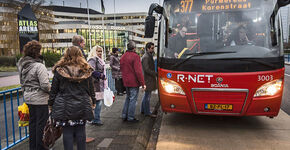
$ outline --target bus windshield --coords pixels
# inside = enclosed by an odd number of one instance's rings
[[[196,59],[216,59],[239,58],[255,58],[278,57],[283,55],[279,42],[281,42],[280,25],[278,17],[274,17],[274,23],[271,23],[271,16],[273,17],[275,6],[278,0],[164,0],[164,11],[165,15],[168,20],[168,23],[163,22],[163,26],[161,28],[165,37],[168,37],[168,43],[166,47],[164,42],[160,44],[164,44],[159,54],[160,57],[169,58],[176,58],[181,59],[185,58]],[[167,31],[168,35],[166,36],[165,35]]]

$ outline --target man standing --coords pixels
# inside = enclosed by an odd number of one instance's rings
[[[149,116],[154,118],[157,116],[153,114],[152,114],[150,110],[150,104],[151,92],[157,89],[157,85],[156,78],[157,74],[155,71],[155,67],[153,58],[154,50],[154,45],[152,42],[148,42],[150,43],[147,43],[145,49],[145,53],[142,58],[142,64],[143,72],[145,80],[145,84],[147,88],[146,87],[145,93],[142,100],[141,111],[141,113],[145,115],[145,116]]]
[[[142,72],[142,68],[140,59],[139,55],[135,52],[136,50],[136,46],[135,42],[131,41],[127,44],[128,49],[122,57],[121,56],[120,63],[120,67],[123,79],[124,86],[126,87],[126,92],[127,94],[122,113],[122,117],[124,121],[133,122],[138,122],[139,120],[135,118],[135,110],[139,89],[140,85],[145,91],[146,87],[144,83],[144,78]]]
[[[85,59],[87,59],[87,57],[84,51],[85,45],[85,40],[83,36],[79,35],[75,35],[75,37],[74,35],[72,39],[72,43],[75,47],[76,46],[80,48]]]

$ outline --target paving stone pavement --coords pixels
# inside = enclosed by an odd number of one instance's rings
[[[113,105],[109,108],[102,106],[101,119],[105,125],[101,126],[95,126],[88,123],[86,126],[86,131],[87,137],[92,137],[96,139],[92,142],[86,144],[88,150],[108,150],[106,149],[113,150],[139,150],[146,149],[147,144],[150,137],[152,127],[155,119],[148,117],[143,116],[145,115],[140,114],[140,108],[142,99],[144,92],[140,89],[136,108],[135,117],[139,119],[139,123],[132,123],[124,122],[121,117],[121,114],[126,95],[122,96],[116,96],[116,100]],[[153,92],[151,98],[151,110],[153,111],[158,102],[158,95]],[[28,140],[11,149],[20,150],[28,150]],[[62,138],[58,139],[53,149],[54,150],[62,150],[63,148]],[[76,150],[76,144],[74,149]]]

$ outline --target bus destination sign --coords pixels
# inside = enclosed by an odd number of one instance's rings
[[[211,11],[226,10],[230,10],[243,9],[247,9],[251,8],[251,2],[250,2],[247,0],[204,0],[204,3],[202,5],[202,11]]]
[[[219,11],[236,10],[249,9],[253,7],[253,3],[251,2],[254,0],[203,0],[199,1],[195,0],[181,0],[180,3],[180,12],[184,13],[188,13],[192,11],[192,10],[197,11],[206,11],[204,12],[213,11]]]

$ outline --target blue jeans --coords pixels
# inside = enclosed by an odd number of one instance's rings
[[[145,91],[145,93],[142,100],[141,109],[141,113],[144,113],[144,115],[150,115],[151,114],[150,109],[150,105],[151,91]]]
[[[97,100],[96,103],[96,108],[94,110],[94,119],[91,121],[94,123],[101,123],[100,116],[102,103],[103,99],[101,100]]]
[[[122,116],[123,119],[127,118],[127,120],[134,120],[135,118],[135,111],[137,99],[138,97],[139,87],[126,87],[126,93],[127,93],[125,102],[123,107]]]

